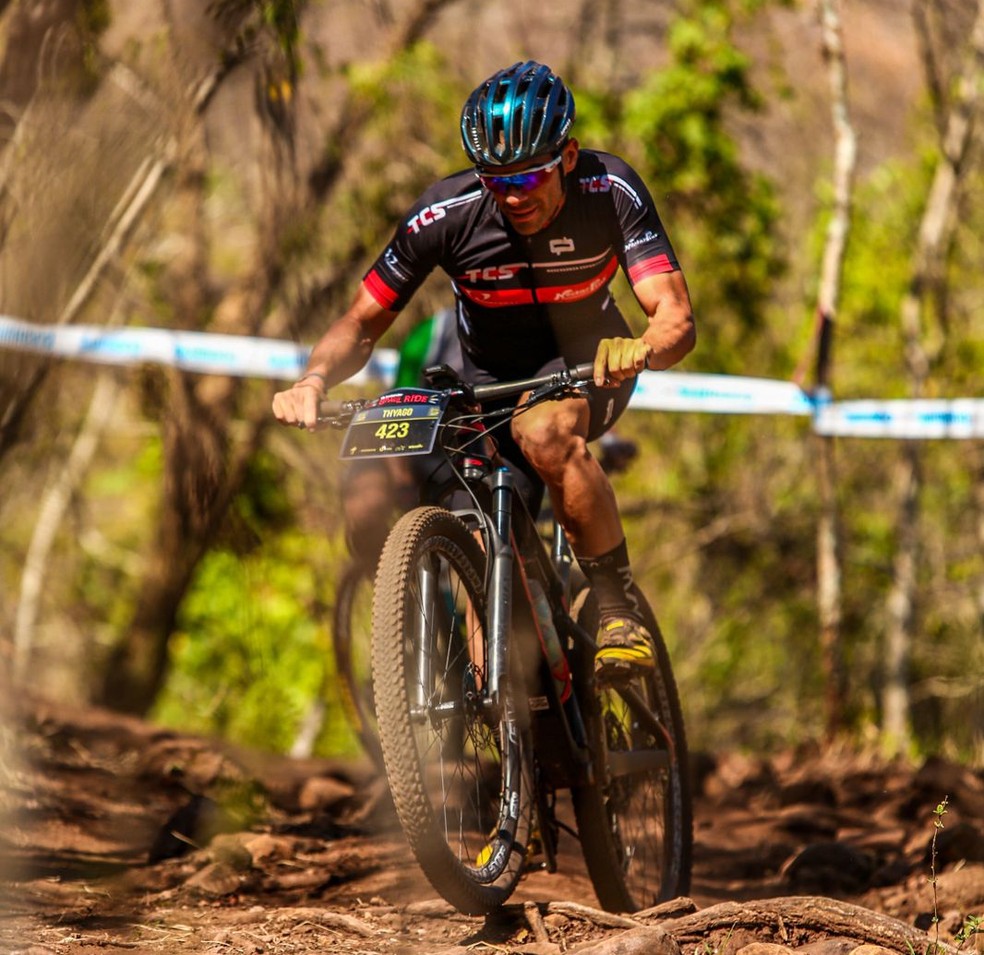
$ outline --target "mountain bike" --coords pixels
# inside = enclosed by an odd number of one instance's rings
[[[339,701],[344,715],[365,753],[380,772],[385,771],[379,741],[371,676],[370,652],[372,595],[377,557],[352,555],[339,578],[331,615],[330,636]],[[638,446],[633,442],[610,433],[603,436],[598,442],[598,461],[608,475],[626,471],[638,453]],[[559,529],[548,506],[538,516],[538,525],[547,538],[556,533]],[[579,577],[574,567],[575,576],[568,585],[575,592],[585,585],[584,577]]]
[[[375,398],[326,406],[322,422],[345,430],[342,459],[440,452],[442,465],[425,485],[421,505],[397,520],[386,541],[374,579],[371,654],[376,713],[385,771],[401,826],[423,873],[445,899],[466,914],[487,914],[506,903],[538,847],[546,870],[556,872],[560,831],[569,830],[579,839],[586,867],[602,907],[629,912],[685,893],[689,887],[692,845],[692,813],[683,716],[667,650],[656,619],[641,592],[636,594],[656,646],[656,666],[648,673],[601,682],[593,673],[598,611],[588,587],[575,588],[574,561],[562,529],[556,525],[548,547],[515,484],[514,474],[495,457],[494,431],[539,402],[581,394],[593,375],[590,364],[539,377],[488,385],[467,385],[445,366],[426,370],[428,388],[391,390]],[[568,790],[577,830],[570,829],[557,813],[557,796]],[[483,403],[523,395],[518,407],[483,411]]]

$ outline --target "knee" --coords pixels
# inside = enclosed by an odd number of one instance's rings
[[[585,440],[556,418],[544,417],[522,416],[512,421],[512,435],[526,458],[541,476],[548,480],[553,475],[561,475],[570,462],[589,454]]]

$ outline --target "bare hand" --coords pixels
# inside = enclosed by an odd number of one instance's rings
[[[318,406],[323,394],[320,381],[314,377],[299,380],[288,390],[276,393],[272,405],[274,414],[278,421],[287,426],[293,426],[314,431],[318,415]]]
[[[617,338],[602,339],[599,343],[594,362],[594,383],[600,387],[616,387],[624,381],[635,377],[648,367],[648,361],[653,351],[652,346],[642,339],[634,338]]]

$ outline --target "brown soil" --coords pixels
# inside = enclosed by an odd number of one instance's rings
[[[950,942],[971,916],[984,916],[984,774],[938,759],[916,767],[832,751],[798,752],[767,760],[729,754],[698,759],[695,868],[691,897],[624,920],[599,913],[572,836],[565,837],[559,873],[531,872],[501,915],[486,919],[460,916],[439,900],[416,868],[393,821],[386,789],[366,765],[260,756],[104,712],[23,700],[8,712],[0,750],[0,810],[7,815],[0,833],[0,952],[37,954],[142,952],[178,955],[434,952],[735,952],[761,941],[823,955],[846,955],[865,942],[921,955],[935,938]],[[943,828],[934,827],[934,809],[947,796]],[[980,934],[959,945],[964,951],[984,949]]]

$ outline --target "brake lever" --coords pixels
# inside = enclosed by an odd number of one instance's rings
[[[321,430],[327,428],[342,429],[347,428],[352,418],[358,411],[362,410],[370,403],[369,399],[359,398],[339,402],[335,401],[323,400],[319,406],[319,414],[316,420],[316,429]]]

